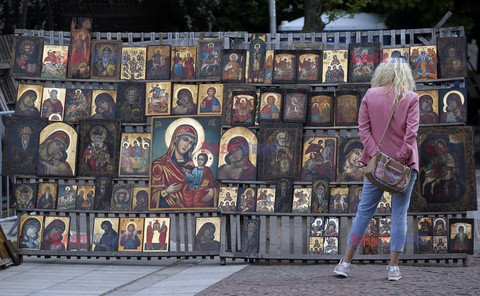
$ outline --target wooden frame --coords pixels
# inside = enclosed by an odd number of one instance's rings
[[[473,134],[471,127],[454,127],[441,127],[421,128],[418,134],[419,158],[419,168],[418,181],[413,191],[411,207],[411,212],[429,212],[462,211],[477,210],[475,182],[474,163],[472,162],[474,149],[472,144]]]
[[[259,154],[258,179],[266,181],[278,178],[290,178],[299,179],[300,172],[299,167],[301,159],[298,152],[301,151],[301,141],[303,133],[302,125],[297,123],[286,123],[280,124],[268,123],[262,123],[260,127],[260,143],[265,145],[263,151]]]
[[[360,163],[359,159],[364,149],[363,145],[359,137],[345,137],[341,138],[338,146],[337,177],[337,182],[363,182],[364,178],[364,164]]]
[[[272,83],[296,83],[297,63],[296,55],[295,51],[289,50],[275,50],[274,54],[275,54],[273,65],[273,78]]]
[[[196,64],[195,57],[196,59],[197,46],[171,46],[171,71],[170,80],[188,80],[195,79],[196,69],[195,71]]]
[[[443,89],[439,91],[438,99],[440,104],[439,113],[439,118],[441,123],[467,123],[467,90],[464,88],[461,89],[457,88],[451,89]]]
[[[376,43],[357,43],[349,45],[349,54],[348,79],[349,82],[370,82],[374,72],[380,61],[380,43],[374,42]]]
[[[307,121],[307,125],[312,126],[333,126],[334,122],[334,92],[311,92],[309,95],[309,101]]]
[[[11,72],[12,76],[21,76],[40,77],[42,66],[42,55],[44,44],[44,38],[40,37],[20,36],[16,36],[14,40],[14,44],[12,47]]]
[[[88,119],[90,117],[92,100],[92,90],[80,88],[71,88],[67,89],[66,88],[64,119],[65,122],[72,123],[76,123],[82,120]]]
[[[221,56],[223,48],[224,43],[224,39],[204,39],[198,41],[197,46],[197,79],[201,80],[205,79],[210,80],[220,81],[222,74],[222,69]]]
[[[64,78],[66,77],[68,57],[68,46],[56,45],[44,45],[42,60],[42,68],[41,77],[48,78]]]
[[[439,77],[444,78],[467,77],[467,60],[466,45],[467,41],[465,36],[461,36],[457,37],[440,37],[437,39],[437,43],[439,66]]]
[[[438,90],[429,90],[425,91],[416,91],[419,96],[420,124],[431,124],[439,122],[439,113],[440,109],[439,94]]]
[[[282,121],[285,122],[292,122],[305,123],[307,115],[308,100],[309,94],[307,90],[301,89],[285,89],[284,92],[283,104]]]
[[[121,64],[122,41],[118,40],[104,40],[96,39],[91,41],[91,59],[90,78],[102,80],[102,79],[113,80],[118,80],[120,76],[121,71],[120,62]]]
[[[348,72],[348,50],[325,50],[323,53],[323,66],[322,83],[343,83],[347,82]]]
[[[284,94],[282,89],[274,88],[261,88],[260,91],[258,118],[258,122],[268,122],[266,121],[280,122],[282,117],[283,104]]]
[[[145,108],[145,99],[146,83],[119,83],[117,87],[117,93],[116,108],[117,118],[123,123],[146,123]]]
[[[77,79],[88,79],[90,72],[90,59],[91,37],[92,18],[72,18],[70,34],[71,39],[68,56],[69,60],[67,71],[67,77]]]
[[[146,77],[146,60],[147,58],[146,47],[129,47],[122,47],[121,73],[120,78],[128,80],[144,80]]]
[[[252,34],[249,48],[247,64],[247,83],[263,83],[265,75],[266,53],[266,34]]]
[[[450,253],[462,253],[473,254],[474,250],[474,239],[475,235],[474,228],[474,219],[460,219],[450,218],[449,221],[448,251]]]
[[[321,83],[322,79],[323,55],[323,50],[300,50],[296,52],[297,65],[296,82],[299,83]]]
[[[257,103],[257,93],[254,91],[233,91],[232,96],[232,109],[230,110],[231,114],[231,125],[236,126],[253,126],[255,123],[255,115]]]
[[[358,125],[358,114],[361,100],[360,95],[358,91],[336,91],[335,106],[335,126],[354,126]]]
[[[224,49],[222,52],[222,77],[220,81],[230,83],[245,83],[246,61],[246,50],[234,49]]]
[[[160,46],[152,45],[148,45],[147,48],[146,74],[146,80],[169,80],[170,76],[171,62],[171,49],[170,45],[158,45]]]

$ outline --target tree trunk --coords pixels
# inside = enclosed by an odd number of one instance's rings
[[[325,23],[322,21],[321,16],[323,12],[323,0],[304,0],[305,15],[305,19],[303,29],[300,31],[303,33],[322,32],[325,27]]]

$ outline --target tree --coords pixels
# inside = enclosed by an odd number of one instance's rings
[[[304,0],[305,18],[304,26],[301,32],[305,33],[310,32],[322,32],[328,23],[345,15],[352,15],[359,12],[369,4],[373,0]],[[321,18],[323,13],[326,13],[328,20],[326,24]]]

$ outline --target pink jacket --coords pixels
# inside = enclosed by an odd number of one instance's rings
[[[404,164],[410,165],[412,169],[419,170],[418,161],[418,150],[416,137],[419,126],[419,95],[413,92],[408,92],[404,98],[400,100],[382,144],[380,150],[394,159]],[[366,93],[361,103],[358,122],[359,126],[359,134],[364,146],[364,150],[359,160],[363,163],[367,164],[377,151],[377,144],[380,140],[386,125],[393,106],[394,92],[393,88],[387,95],[388,88],[384,87],[378,87],[374,88],[370,88]]]

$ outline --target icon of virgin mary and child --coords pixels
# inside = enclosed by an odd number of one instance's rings
[[[151,203],[151,208],[207,208],[215,206],[215,197],[218,196],[219,186],[211,170],[206,164],[208,156],[202,153],[197,156],[197,166],[196,168],[193,159],[193,153],[197,146],[199,137],[196,129],[190,125],[186,124],[182,124],[175,129],[172,136],[166,153],[152,162],[151,175],[152,198]]]

